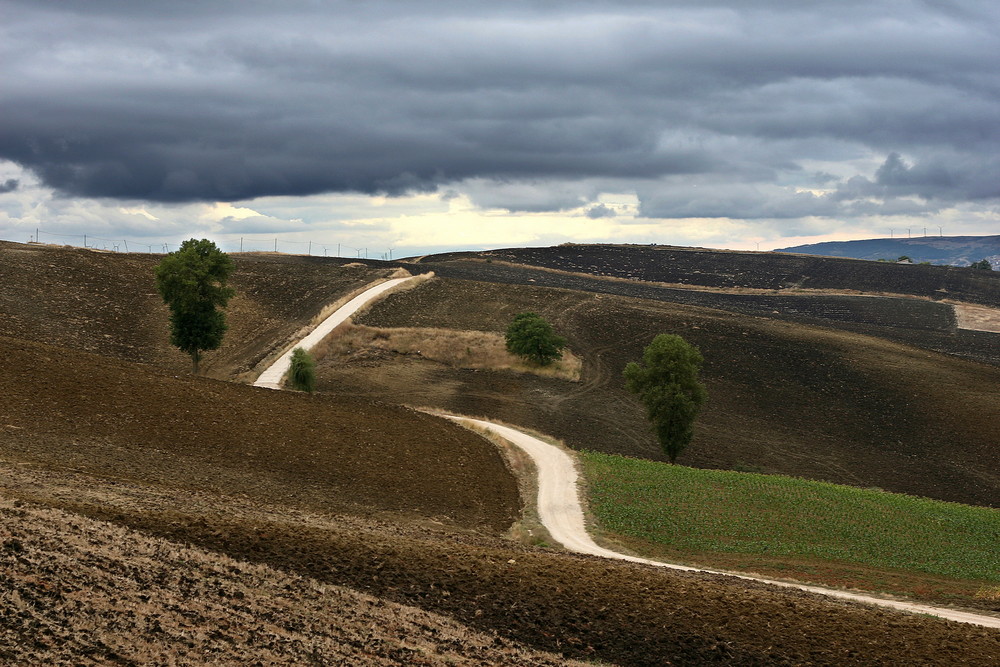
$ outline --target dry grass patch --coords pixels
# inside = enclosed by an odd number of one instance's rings
[[[548,366],[541,366],[523,360],[507,352],[504,337],[499,333],[478,331],[465,331],[436,328],[376,328],[347,322],[314,348],[313,353],[318,359],[327,355],[346,356],[365,351],[376,350],[405,355],[415,355],[456,368],[474,369],[507,370],[579,382],[582,363],[581,359],[568,350],[563,350],[563,358]]]
[[[978,590],[974,597],[977,599],[995,601],[1000,601],[1000,586],[985,586]]]
[[[262,372],[290,349],[298,346],[303,339],[341,308],[372,287],[389,280],[401,278],[413,278],[380,294],[365,304],[355,312],[354,317],[358,316],[379,301],[394,293],[410,290],[433,278],[433,272],[414,277],[404,269],[398,268],[374,281],[363,284],[334,301],[327,304],[303,326],[290,337],[285,345],[276,347],[272,352],[255,365],[253,369],[238,376],[236,381],[253,384]],[[354,268],[369,269],[365,264],[352,263],[340,267],[345,269]]]
[[[1000,333],[1000,310],[992,308],[964,303],[952,302],[958,327],[964,329]]]

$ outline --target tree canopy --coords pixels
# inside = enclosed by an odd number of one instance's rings
[[[171,343],[191,356],[194,372],[198,373],[201,351],[219,349],[227,326],[224,313],[216,309],[224,308],[235,292],[226,285],[234,266],[230,257],[208,239],[183,241],[178,250],[165,256],[156,268],[155,273],[157,289],[171,313]]]
[[[669,461],[673,463],[690,442],[693,436],[693,424],[708,393],[697,378],[703,359],[698,349],[677,335],[660,334],[645,348],[641,364],[634,362],[629,363],[624,370],[627,389],[636,394],[646,408],[648,418]]]
[[[506,332],[506,347],[509,352],[544,366],[562,357],[561,350],[565,347],[567,342],[565,338],[556,334],[552,326],[543,318],[534,312],[524,312],[515,316]]]
[[[992,270],[992,266],[989,260],[985,259],[979,260],[981,261],[971,263],[971,268],[985,270]]]

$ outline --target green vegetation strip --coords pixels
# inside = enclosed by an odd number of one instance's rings
[[[583,451],[580,456],[587,483],[591,510],[601,530],[665,546],[670,552],[762,554],[832,560],[978,580],[1000,581],[1000,510],[959,504],[781,476],[698,469]]]

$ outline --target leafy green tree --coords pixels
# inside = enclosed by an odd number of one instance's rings
[[[993,270],[991,264],[988,260],[984,258],[978,262],[974,262],[970,265],[972,269],[989,270]]]
[[[674,463],[677,457],[692,440],[694,421],[708,394],[697,376],[704,360],[698,349],[676,335],[660,334],[645,348],[641,365],[634,362],[629,363],[624,370],[627,389],[636,394],[646,408],[648,417],[664,451],[670,462]]]
[[[290,360],[289,377],[289,381],[292,387],[297,390],[313,393],[316,381],[315,370],[315,361],[311,354],[302,347],[298,347],[293,350]]]
[[[183,241],[178,250],[165,256],[155,270],[157,289],[171,313],[171,343],[191,356],[194,374],[198,374],[201,351],[219,349],[227,326],[224,313],[216,308],[224,308],[235,292],[225,285],[234,267],[230,257],[208,239]]]
[[[533,312],[526,312],[516,315],[506,331],[506,347],[509,352],[527,359],[540,365],[545,366],[562,357],[562,349],[566,346],[567,342],[565,338],[556,334],[552,326],[545,319]]]

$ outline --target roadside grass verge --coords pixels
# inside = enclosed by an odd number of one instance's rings
[[[591,514],[601,534],[647,556],[669,558],[710,567],[750,567],[780,576],[923,596],[955,596],[972,598],[1000,582],[1000,510],[774,475],[697,469],[587,451],[580,454]],[[964,586],[948,585],[948,580],[963,580]]]

